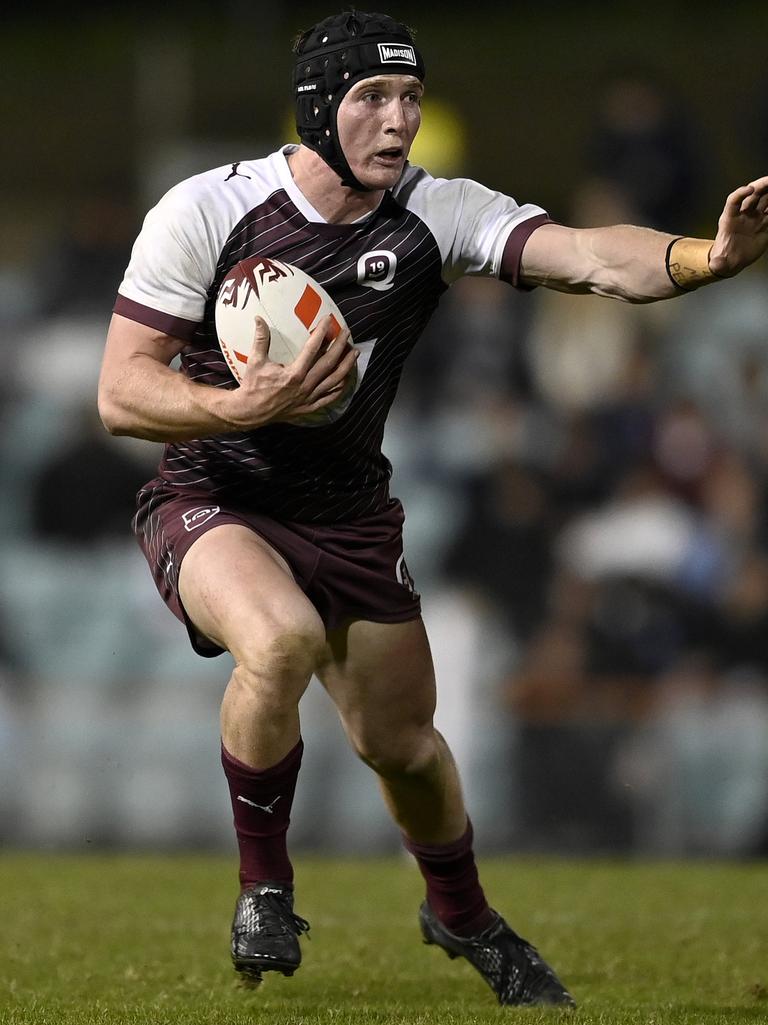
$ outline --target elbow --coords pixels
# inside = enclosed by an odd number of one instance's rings
[[[120,405],[106,389],[100,389],[97,404],[99,416],[106,431],[113,436],[126,436],[129,432],[129,425],[124,411]]]
[[[128,431],[126,427],[122,422],[117,414],[111,409],[103,409],[100,405],[99,413],[103,427],[111,435],[116,437],[128,435]]]

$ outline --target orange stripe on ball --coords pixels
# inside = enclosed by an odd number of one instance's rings
[[[330,317],[331,322],[329,331],[330,339],[334,341],[341,331],[341,327],[339,323],[333,314],[331,314]]]
[[[309,330],[312,323],[321,305],[322,300],[320,296],[311,286],[307,285],[294,311],[301,323]]]

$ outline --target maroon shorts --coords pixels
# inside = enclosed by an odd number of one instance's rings
[[[264,539],[289,564],[298,585],[315,607],[329,631],[354,618],[393,624],[417,618],[420,613],[420,601],[404,560],[402,533],[404,514],[400,502],[392,499],[382,511],[347,523],[311,524],[283,521],[230,505],[222,506],[210,501],[210,496],[183,494],[159,486],[157,480],[140,493],[134,529],[160,594],[172,612],[187,626],[192,646],[199,655],[214,656],[223,651],[198,632],[185,613],[178,592],[178,576],[182,560],[196,539],[208,530],[225,523],[243,524]]]

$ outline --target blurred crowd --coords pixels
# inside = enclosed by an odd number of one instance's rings
[[[768,854],[768,266],[674,302],[639,306],[539,290],[528,295],[487,280],[465,279],[451,289],[411,357],[384,446],[395,467],[393,489],[406,505],[407,560],[422,594],[438,672],[440,723],[460,761],[481,844],[514,849],[752,856]],[[192,656],[184,634],[158,599],[128,529],[134,492],[155,470],[158,446],[106,436],[95,414],[95,381],[108,315],[139,221],[125,198],[109,191],[89,196],[75,209],[65,236],[50,239],[35,280],[16,267],[0,273],[5,374],[2,385],[0,688],[0,774],[0,837],[31,845],[228,843],[226,793],[218,775],[216,709],[229,667]],[[712,234],[717,211],[702,212],[702,168],[720,179],[703,137],[678,99],[647,77],[629,75],[607,83],[584,155],[584,172],[551,215],[574,226],[638,223],[686,234]],[[306,763],[294,818],[297,843],[325,847],[363,833],[372,850],[396,844],[371,785],[342,744],[327,702],[316,686],[305,700]],[[757,145],[755,173],[768,167],[768,137]]]

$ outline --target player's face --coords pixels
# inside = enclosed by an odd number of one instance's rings
[[[351,88],[340,104],[337,117],[339,140],[345,156],[356,178],[363,184],[374,189],[385,189],[393,187],[399,178],[420,124],[421,115],[420,104],[424,88],[418,79],[409,75],[380,75],[363,80]]]

